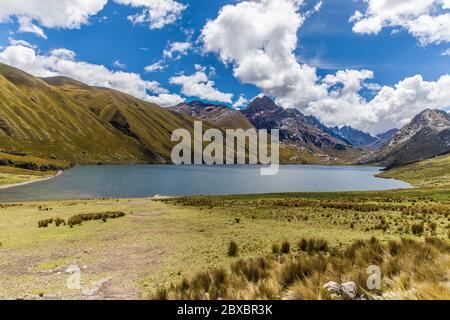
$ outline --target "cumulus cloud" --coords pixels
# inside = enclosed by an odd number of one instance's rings
[[[139,74],[120,71],[111,71],[104,66],[76,60],[76,54],[72,51],[65,49],[56,49],[52,51],[47,55],[43,55],[36,52],[34,48],[20,44],[10,45],[0,52],[0,62],[8,64],[21,69],[36,76],[43,77],[47,77],[63,75],[77,80],[93,86],[105,87],[115,89],[129,94],[138,98],[154,102],[158,100],[163,102],[180,97],[170,95],[168,91],[160,86],[159,82],[143,80]]]
[[[188,6],[173,0],[113,0],[117,3],[127,5],[138,8],[144,8],[141,12],[137,14],[129,16],[128,19],[135,24],[148,24],[151,29],[160,29],[167,25],[174,23],[175,21],[179,19],[182,13]]]
[[[73,29],[78,28],[82,25],[88,23],[89,17],[96,14],[103,9],[108,0],[46,0],[44,5],[42,1],[30,0],[11,1],[9,0],[0,0],[0,22],[5,22],[9,21],[11,17],[17,17],[19,24],[19,31],[24,32],[31,32],[41,37],[45,37],[44,30],[35,24],[49,28],[62,28]]]
[[[450,56],[450,48],[446,50],[442,53],[442,56]]]
[[[253,84],[262,89],[266,94],[279,97],[286,107],[293,107],[292,102],[303,105],[326,94],[325,90],[315,84],[318,80],[315,68],[299,64],[294,53],[297,46],[297,33],[304,21],[304,17],[299,13],[301,1],[285,0],[262,0],[258,1],[244,1],[236,4],[224,6],[216,19],[208,22],[203,29],[201,37],[204,51],[216,53],[222,62],[233,67],[234,76],[243,82]]]
[[[450,106],[450,75],[444,75],[434,82],[425,81],[421,75],[407,78],[397,83],[394,87],[384,86],[371,101],[367,101],[359,95],[356,85],[351,88],[344,85],[345,89],[332,91],[328,97],[320,100],[311,102],[306,111],[318,116],[329,125],[339,125],[348,124],[360,129],[374,133],[379,133],[384,132],[392,128],[404,126],[416,115],[427,108],[438,109],[444,108]]]
[[[233,94],[229,93],[224,93],[215,88],[214,87],[215,83],[208,78],[204,71],[198,71],[191,76],[182,75],[170,78],[169,82],[172,84],[181,86],[181,91],[185,96],[194,97],[198,97],[201,99],[226,103],[232,103]]]
[[[307,13],[301,14],[302,1],[286,0],[257,0],[243,1],[222,7],[216,19],[208,21],[202,31],[201,39],[205,53],[215,53],[223,63],[232,67],[234,76],[242,82],[256,85],[264,94],[276,97],[277,103],[285,107],[295,107],[307,114],[312,114],[317,116],[328,125],[342,125],[349,124],[357,128],[375,133],[379,133],[392,128],[402,126],[418,113],[426,108],[443,108],[450,105],[450,93],[448,86],[450,76],[446,75],[434,82],[425,82],[420,75],[403,80],[393,87],[383,87],[373,82],[374,74],[369,70],[342,70],[322,78],[318,76],[316,68],[298,62],[295,53],[298,43],[297,34],[305,19]],[[376,96],[368,102],[362,93],[367,89]],[[363,13],[353,19],[360,22],[365,18]],[[411,1],[396,1],[396,3],[408,3]],[[382,1],[378,3],[387,3],[391,1]],[[415,10],[419,8],[409,6]]]
[[[422,45],[434,43],[438,44],[450,41],[450,13],[446,10],[450,9],[450,5],[448,0],[417,0],[413,1],[403,0],[366,0],[368,6],[365,12],[356,11],[349,20],[354,23],[353,31],[362,34],[378,34],[384,27],[399,27],[406,30],[420,41]]]
[[[167,49],[164,50],[163,55],[165,58],[176,59],[180,59],[182,55],[187,55],[188,52],[192,45],[190,42],[172,42],[168,45]]]
[[[22,0],[18,1],[6,0],[0,0],[0,22],[6,22],[10,21],[12,17],[16,17],[19,24],[19,31],[32,33],[43,38],[47,38],[42,27],[51,28],[57,28],[74,29],[79,28],[83,25],[89,23],[89,18],[101,11],[108,2],[108,0],[47,0],[43,1],[31,0]],[[140,13],[128,17],[129,20],[136,24],[148,24],[151,29],[160,29],[167,25],[175,22],[181,15],[187,6],[174,0],[113,0],[117,3],[143,9]]]

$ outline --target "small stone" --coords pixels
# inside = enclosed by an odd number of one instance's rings
[[[349,299],[355,299],[356,297],[357,286],[356,285],[354,282],[346,282],[341,285],[341,288],[343,296]]]
[[[330,281],[324,285],[324,287],[329,293],[330,294],[335,294],[340,295],[341,293],[341,285],[336,282],[332,281]]]
[[[71,265],[66,268],[65,273],[70,274],[72,274],[80,272],[80,270],[79,266],[75,265]]]

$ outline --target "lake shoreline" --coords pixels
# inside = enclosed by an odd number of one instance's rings
[[[23,182],[12,184],[2,185],[0,186],[0,190],[4,190],[13,188],[27,185],[39,182],[47,181],[51,179],[55,178],[62,174],[63,173],[62,169],[55,174],[44,178],[33,180]]]

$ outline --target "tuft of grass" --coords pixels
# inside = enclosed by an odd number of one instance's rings
[[[414,235],[421,236],[424,232],[424,225],[423,223],[419,223],[417,224],[413,224],[411,227],[411,231]]]
[[[280,254],[281,252],[281,248],[279,244],[273,244],[272,247],[272,253],[275,254]],[[449,233],[450,235],[450,230]]]
[[[281,247],[281,253],[286,254],[290,253],[290,243],[286,240],[282,242]]]
[[[228,256],[232,257],[236,257],[238,254],[238,246],[236,242],[232,241],[231,240],[228,246]]]

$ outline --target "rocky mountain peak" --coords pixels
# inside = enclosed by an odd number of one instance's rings
[[[428,126],[433,127],[445,127],[450,126],[450,115],[444,111],[438,110],[426,109],[415,117],[412,121],[410,125],[418,125],[422,127]]]
[[[253,114],[267,112],[272,112],[277,110],[281,108],[270,98],[266,96],[262,96],[264,97],[258,97],[253,100],[243,112],[245,114]]]

